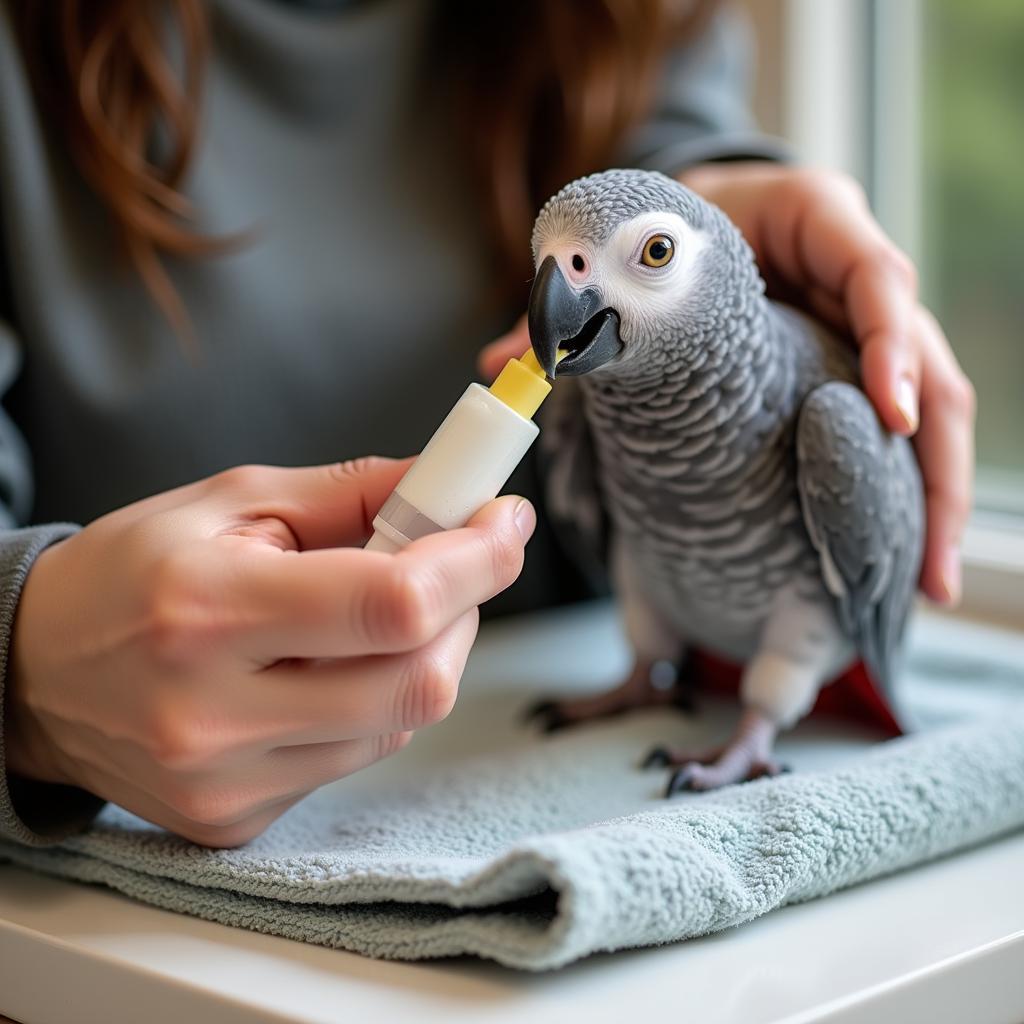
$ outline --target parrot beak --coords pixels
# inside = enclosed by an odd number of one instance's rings
[[[554,257],[549,255],[543,260],[533,283],[528,310],[528,324],[532,348],[539,362],[549,377],[585,374],[612,360],[624,348],[619,333],[619,316],[613,308],[603,306],[601,292],[593,286],[577,292],[568,284]],[[567,356],[559,360],[559,349],[569,352]]]

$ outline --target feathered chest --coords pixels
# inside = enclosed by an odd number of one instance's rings
[[[618,382],[585,381],[584,411],[595,449],[602,500],[614,528],[616,539],[645,583],[695,613],[759,616],[777,588],[796,578],[818,581],[817,557],[804,527],[797,483],[796,426],[803,396],[825,376],[824,368],[791,349],[760,359],[757,352],[738,364],[674,379],[668,376],[648,388],[629,388]]]
[[[795,428],[798,405],[792,364],[786,360],[763,366],[739,365],[726,377],[708,373],[675,380],[668,378],[646,389],[586,381],[584,410],[595,447],[604,498],[617,529],[628,534],[660,534],[688,547],[715,547],[735,541],[739,532],[795,496]]]
[[[650,428],[592,420],[603,500],[617,536],[646,573],[670,578],[676,587],[709,593],[729,593],[729,581],[747,577],[747,569],[790,566],[809,548],[802,526],[796,472],[794,415],[769,415],[763,411],[743,424],[733,417],[696,435],[675,430],[668,424]]]

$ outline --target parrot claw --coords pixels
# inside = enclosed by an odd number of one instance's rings
[[[670,777],[664,796],[670,798],[680,792],[701,792],[713,790],[729,785],[752,781],[766,777],[774,777],[792,771],[789,767],[773,760],[761,761],[752,761],[743,773],[728,770],[725,765],[713,763],[709,764],[696,761],[691,761],[678,768]]]
[[[749,708],[744,714],[731,740],[724,745],[702,754],[656,747],[652,754],[677,769],[670,778],[665,794],[668,798],[682,791],[707,791],[764,777],[772,777],[789,770],[771,756],[778,726],[762,713]]]
[[[648,770],[656,768],[664,768],[670,766],[672,762],[672,757],[671,752],[666,746],[657,746],[652,748],[643,760],[640,765],[641,770]]]
[[[687,766],[691,764],[708,765],[712,764],[719,759],[724,751],[725,747],[717,747],[697,754],[692,751],[684,751],[663,745],[658,745],[651,749],[641,763],[641,769],[645,769]]]
[[[695,763],[677,769],[670,777],[664,794],[666,799],[672,797],[680,792],[693,791],[697,788],[694,783],[694,775],[693,768],[698,767]]]
[[[548,699],[542,699],[531,704],[524,709],[521,715],[521,720],[525,725],[550,713],[556,706],[556,702]]]
[[[687,671],[664,661],[656,662],[638,660],[630,674],[619,686],[604,693],[562,700],[543,699],[527,708],[523,716],[525,723],[537,722],[546,734],[590,721],[613,718],[639,708],[652,707],[672,707],[691,715],[696,709],[693,694],[693,682]]]
[[[527,724],[537,723],[543,733],[550,734],[561,730],[572,724],[572,719],[563,712],[558,701],[543,699],[529,706],[522,715],[523,722]]]

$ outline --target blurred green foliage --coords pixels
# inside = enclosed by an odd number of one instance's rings
[[[923,286],[926,300],[937,313],[979,395],[978,452],[981,464],[1024,472],[1024,0],[923,0],[924,32],[924,165]]]

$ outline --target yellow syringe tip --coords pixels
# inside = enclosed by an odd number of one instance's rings
[[[537,358],[532,348],[526,351],[519,361],[522,365],[532,373],[541,377],[547,377]]]
[[[491,393],[520,415],[528,419],[532,417],[551,390],[551,385],[531,348],[521,359],[510,359],[489,389]]]

